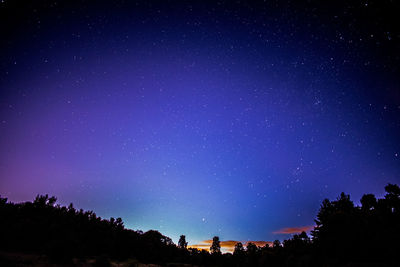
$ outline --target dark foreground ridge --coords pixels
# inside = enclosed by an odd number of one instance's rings
[[[324,200],[316,219],[316,226],[309,236],[304,232],[280,243],[277,239],[272,246],[258,247],[250,242],[246,248],[240,243],[236,244],[234,253],[221,254],[219,238],[214,236],[211,252],[186,247],[185,235],[181,237],[177,246],[171,239],[154,230],[146,232],[125,229],[121,218],[108,220],[98,217],[94,212],[75,209],[71,203],[68,207],[57,205],[55,197],[37,196],[34,201],[16,204],[8,202],[6,198],[0,198],[0,266],[55,265],[108,266],[118,263],[122,266],[140,266],[144,263],[151,263],[166,266],[340,266],[399,266],[400,236],[400,187],[390,184],[385,187],[386,195],[380,199],[371,194],[364,195],[361,200],[361,206],[355,206],[348,195],[343,193],[334,201]]]

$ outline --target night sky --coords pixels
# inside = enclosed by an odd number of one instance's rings
[[[324,198],[334,199],[344,190],[357,203],[364,192],[383,196],[386,183],[400,183],[400,32],[398,22],[399,4],[394,1],[270,1],[124,1],[46,1],[3,1],[0,5],[0,193],[14,202],[31,200],[38,194],[55,195],[63,206],[73,202],[76,207],[94,211],[101,217],[122,217],[127,228],[144,230],[155,229],[177,241],[182,233],[192,245],[217,235],[223,240],[262,241],[289,238],[291,233],[314,225],[314,219]]]

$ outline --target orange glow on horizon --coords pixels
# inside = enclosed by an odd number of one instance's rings
[[[267,243],[271,247],[273,242],[269,241],[242,241],[228,240],[226,241],[220,241],[221,249],[221,251],[225,253],[230,252],[228,253],[233,253],[235,245],[239,242],[241,242],[245,247],[250,242],[260,247],[264,247]],[[212,240],[205,240],[197,244],[190,245],[187,247],[191,248],[202,249],[209,251],[212,244]]]

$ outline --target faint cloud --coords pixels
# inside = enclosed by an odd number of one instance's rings
[[[307,232],[313,229],[315,227],[313,226],[302,226],[300,227],[291,227],[283,228],[273,232],[275,234],[291,234],[300,233],[304,231],[305,232]]]

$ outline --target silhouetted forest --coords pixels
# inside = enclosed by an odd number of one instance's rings
[[[93,265],[108,266],[113,261],[123,262],[134,267],[138,263],[152,263],[161,265],[178,266],[185,264],[200,266],[399,266],[400,238],[400,187],[390,184],[385,187],[386,195],[380,199],[371,194],[364,195],[361,199],[361,206],[355,206],[348,195],[343,193],[335,200],[331,201],[327,199],[323,201],[316,219],[316,225],[310,237],[304,232],[282,242],[277,240],[270,246],[259,247],[249,242],[246,247],[241,243],[237,243],[233,254],[222,254],[219,237],[214,237],[209,251],[187,248],[186,236],[182,235],[177,246],[169,238],[154,230],[145,232],[126,229],[121,218],[102,219],[93,212],[75,209],[71,203],[68,207],[57,205],[55,197],[37,196],[34,201],[16,204],[8,202],[6,198],[0,198],[0,266],[21,266],[4,256],[4,253],[17,253],[45,255],[50,263],[62,265],[75,264],[91,259]]]

